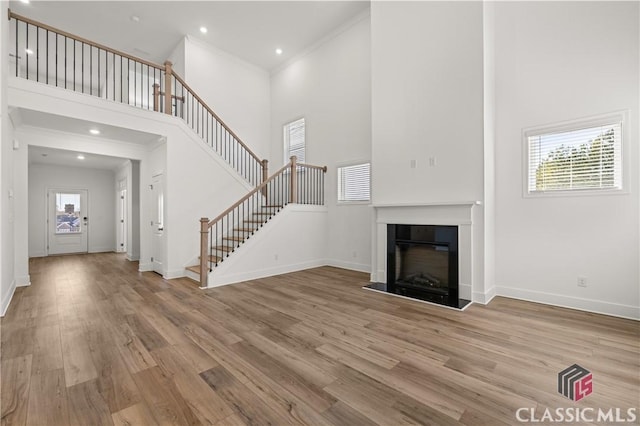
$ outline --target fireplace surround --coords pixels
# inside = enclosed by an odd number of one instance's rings
[[[458,237],[458,226],[440,225],[425,225],[387,224],[387,246],[386,250],[387,264],[387,278],[386,283],[372,283],[367,288],[410,298],[416,299],[460,309],[464,308],[471,301],[459,298]]]

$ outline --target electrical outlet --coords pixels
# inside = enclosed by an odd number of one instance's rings
[[[577,279],[577,285],[580,287],[587,287],[587,278],[582,276],[579,276]]]
[[[274,256],[274,260],[277,261],[278,259],[278,254],[275,254]]]
[[[437,165],[437,161],[436,157],[429,157],[429,166],[431,167],[435,167]]]
[[[417,160],[413,159],[411,160],[410,161],[410,168],[414,169],[417,168]]]
[[[355,258],[357,257],[357,252],[355,251],[352,252],[352,257]]]

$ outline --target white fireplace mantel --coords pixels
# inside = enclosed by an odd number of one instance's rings
[[[387,225],[392,224],[421,225],[445,225],[458,226],[459,258],[459,280],[460,297],[474,301],[473,295],[479,286],[478,273],[473,266],[480,265],[481,235],[477,233],[482,230],[482,209],[477,207],[482,205],[482,201],[443,201],[439,202],[412,202],[388,204],[382,203],[373,203],[374,221],[372,228],[372,239],[373,249],[371,282],[386,282],[386,269]]]

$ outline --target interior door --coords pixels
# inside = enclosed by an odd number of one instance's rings
[[[152,201],[154,209],[153,219],[151,223],[153,236],[152,257],[153,270],[161,275],[164,274],[163,266],[164,258],[164,200],[164,189],[163,174],[152,176],[152,183],[151,187],[152,197]]]
[[[57,190],[53,189],[48,191],[48,255],[58,254],[83,253],[88,252],[88,228],[87,201],[88,195],[86,190]]]
[[[119,206],[118,213],[119,211],[118,226],[118,252],[127,252],[127,191],[128,190],[124,189],[119,191]]]

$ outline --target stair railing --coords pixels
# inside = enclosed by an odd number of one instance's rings
[[[205,218],[200,219],[200,232],[201,236],[200,251],[200,285],[206,288],[208,279],[208,273],[268,221],[272,217],[288,204],[292,203],[314,205],[324,205],[324,177],[327,167],[298,163],[294,155],[288,163],[234,204],[212,220]]]
[[[199,136],[253,186],[260,184],[268,174],[267,161],[259,158],[173,70],[171,62],[167,61],[162,65],[136,57],[16,14],[9,10],[11,42],[10,61],[15,76],[133,106],[138,108],[160,112],[182,118]]]

